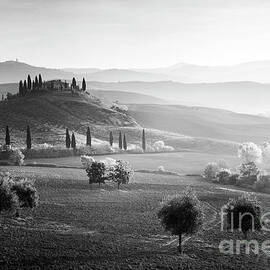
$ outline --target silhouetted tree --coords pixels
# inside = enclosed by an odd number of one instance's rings
[[[73,89],[76,88],[76,80],[73,76],[71,87],[72,86]]]
[[[123,147],[126,152],[127,149],[127,143],[126,136],[124,133],[123,142]]]
[[[10,127],[6,126],[6,130],[5,143],[6,145],[10,145],[10,137],[9,128]]]
[[[23,95],[25,95],[27,91],[27,82],[28,81],[24,80],[23,89]]]
[[[86,145],[90,146],[91,148],[91,139],[92,141],[91,134],[89,126],[87,129],[86,140]]]
[[[32,144],[31,135],[30,127],[28,124],[27,128],[27,132],[26,143],[27,149],[31,149]]]
[[[22,95],[20,96],[24,95],[24,86],[22,80],[20,80],[19,85],[19,95]]]
[[[76,134],[72,133],[71,146],[73,149],[76,149],[76,140],[75,135]]]
[[[82,90],[85,91],[86,91],[86,85],[85,78],[83,78],[82,85]]]
[[[112,131],[110,131],[109,140],[111,146],[113,146],[113,140],[114,140]]]
[[[65,139],[66,143],[66,148],[70,148],[71,144],[71,141],[69,131],[67,127],[66,129],[66,141]]]
[[[30,91],[32,88],[32,81],[30,75],[28,75],[27,80],[27,89]]]
[[[39,83],[38,78],[39,77],[35,76],[35,85],[36,89],[39,89]]]
[[[143,128],[142,139],[142,148],[144,152],[146,149],[146,142],[145,131]]]
[[[120,130],[119,135],[119,149],[121,149],[122,151],[123,145],[122,138],[122,134]]]
[[[36,89],[35,81],[33,79],[32,86],[33,91],[37,90]]]
[[[42,88],[43,82],[41,74],[39,74],[38,84],[39,88]]]
[[[195,193],[190,190],[186,190],[182,195],[177,195],[171,199],[163,203],[162,207],[158,213],[158,217],[160,220],[162,225],[166,231],[170,231],[174,235],[178,235],[179,239],[179,244],[178,249],[181,254],[182,252],[182,235],[186,234],[190,235],[198,231],[198,229],[202,226],[203,220],[203,216],[202,212],[201,203],[198,199]]]

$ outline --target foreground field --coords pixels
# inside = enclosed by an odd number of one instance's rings
[[[211,185],[205,182],[198,176],[189,177],[185,176],[172,176],[136,173],[131,184],[124,186],[118,191],[113,184],[103,185],[100,190],[97,186],[89,186],[84,170],[78,169],[72,169],[21,167],[3,167],[2,170],[9,170],[16,175],[25,176],[36,179],[36,183],[40,196],[40,205],[34,212],[24,211],[20,219],[14,220],[1,217],[0,236],[1,245],[0,249],[0,269],[7,269],[269,269],[268,257],[262,251],[259,256],[242,254],[238,255],[224,255],[220,253],[218,247],[221,240],[242,238],[241,234],[234,234],[220,231],[220,224],[219,210],[228,198],[239,195],[242,191],[231,189],[224,189],[220,186]],[[205,224],[203,230],[190,238],[185,238],[184,255],[180,256],[176,250],[177,239],[164,232],[157,219],[156,213],[164,196],[180,193],[188,185],[192,186],[197,192],[203,203],[205,218]],[[259,195],[259,199],[263,201],[264,210],[270,209],[269,195]],[[270,233],[264,234],[252,234],[252,239],[258,239],[260,243],[270,237]]]

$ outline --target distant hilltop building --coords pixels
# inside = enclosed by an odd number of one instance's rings
[[[49,80],[51,81],[46,81],[43,83],[43,87],[44,89],[53,90],[71,90],[70,84],[65,81],[64,82],[60,80]]]

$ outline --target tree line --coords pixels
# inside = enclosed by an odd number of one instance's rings
[[[19,95],[23,96],[26,95],[27,92],[31,91],[35,91],[41,89],[43,85],[43,80],[41,75],[40,73],[37,77],[36,75],[34,80],[32,80],[30,75],[27,76],[27,79],[19,81]]]
[[[66,128],[65,141],[66,148],[71,148],[76,149],[76,139],[75,134],[76,133],[72,132],[71,136],[68,128]],[[123,132],[119,131],[118,142],[119,149],[127,151],[127,147],[128,143],[127,142],[127,137],[125,133],[122,137],[122,133]],[[26,130],[26,148],[31,150],[32,146],[32,139],[30,127],[31,126],[27,125]],[[90,127],[87,127],[86,136],[86,146],[92,146],[92,137],[90,129]],[[9,126],[6,126],[5,139],[5,144],[7,145],[11,145]],[[143,151],[146,151],[146,140],[145,131],[143,128],[142,135],[142,147]],[[111,130],[109,133],[109,143],[112,148],[114,141],[114,139],[113,133]]]

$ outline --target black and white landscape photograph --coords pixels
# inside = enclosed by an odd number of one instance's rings
[[[257,270],[270,269],[270,1],[264,0],[19,0],[0,0],[0,244],[0,270],[23,269],[143,270],[167,269],[216,270]]]

